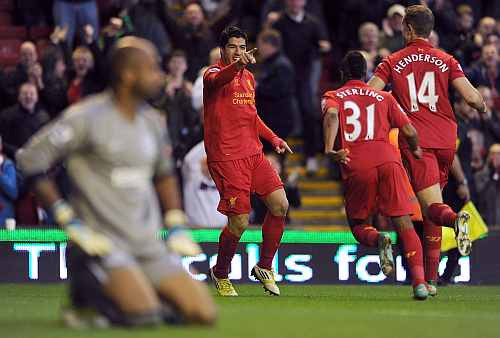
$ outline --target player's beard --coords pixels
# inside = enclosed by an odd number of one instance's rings
[[[161,86],[155,86],[144,84],[139,81],[136,81],[132,87],[132,91],[136,96],[145,100],[149,100],[154,99],[159,97],[161,90]]]

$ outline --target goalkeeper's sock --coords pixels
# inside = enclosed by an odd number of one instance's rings
[[[282,236],[284,231],[285,225],[285,216],[274,216],[268,211],[265,217],[262,228],[262,234],[263,240],[260,249],[260,259],[257,265],[261,268],[272,270],[272,261],[280,244]]]
[[[360,225],[356,225],[351,227],[353,235],[358,242],[363,245],[369,247],[378,247],[379,232],[373,226],[366,224],[362,224]]]
[[[442,226],[453,228],[455,227],[455,222],[457,218],[457,214],[451,209],[451,207],[446,204],[442,203],[433,203],[428,207],[427,214],[429,219],[436,224]]]
[[[219,246],[218,251],[217,262],[213,269],[214,274],[217,278],[222,279],[228,278],[229,271],[231,262],[235,254],[240,238],[230,232],[228,226],[226,226],[221,233],[219,239]]]
[[[399,227],[395,227],[397,228],[398,236],[402,243],[404,250],[404,254],[406,258],[411,275],[412,279],[412,285],[415,286],[422,283],[425,283],[424,274],[423,258],[422,247],[420,240],[418,236],[413,228],[406,229],[402,229]]]
[[[440,226],[436,226],[430,219],[424,218],[424,237],[423,241],[425,272],[425,279],[428,281],[437,281],[441,249],[441,241],[442,231]]]

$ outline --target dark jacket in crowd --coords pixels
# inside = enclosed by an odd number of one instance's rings
[[[166,17],[167,29],[172,37],[175,48],[183,50],[186,54],[188,62],[188,69],[185,75],[189,81],[193,81],[197,78],[199,70],[209,63],[209,54],[212,48],[216,47],[217,43],[214,35],[207,23],[203,23],[197,27],[195,27],[182,19],[176,19],[167,15]]]
[[[480,61],[473,64],[466,72],[466,74],[471,83],[476,87],[481,86],[485,86],[489,88],[495,87],[498,92],[500,92],[500,62],[497,63],[497,75],[495,79],[490,79],[488,74],[486,65],[481,61]]]
[[[478,195],[478,209],[485,221],[489,226],[500,225],[500,174],[494,170],[493,166],[488,164],[481,170],[475,173]]]
[[[311,15],[306,13],[301,22],[296,22],[286,14],[282,13],[280,19],[274,23],[273,28],[277,30],[282,34],[283,44],[283,50],[295,68],[296,74],[299,79],[306,79],[308,82],[313,61],[319,57],[319,40],[327,40],[326,32],[322,30],[321,25],[318,19]]]
[[[18,90],[21,85],[22,84],[28,81],[28,75],[26,67],[22,64],[18,64],[13,70],[9,71],[5,71],[2,81],[0,85],[2,88],[1,92],[5,95],[2,99],[4,106],[11,106],[17,102]]]
[[[281,138],[286,139],[293,128],[293,111],[297,109],[297,105],[294,98],[295,88],[293,85],[295,77],[293,66],[288,58],[282,53],[278,53],[259,64],[256,76],[256,102],[257,110],[262,119],[266,124],[270,128]]]
[[[2,137],[5,154],[10,158],[14,158],[15,152],[26,143],[26,141],[44,125],[49,122],[50,118],[46,111],[37,106],[32,114],[18,104],[17,104],[1,112],[0,113],[0,134]]]

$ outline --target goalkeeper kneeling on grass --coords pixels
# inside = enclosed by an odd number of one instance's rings
[[[63,310],[63,318],[68,325],[75,327],[103,326],[107,325],[144,326],[157,325],[163,321],[179,323],[212,324],[216,317],[216,308],[205,285],[192,279],[182,266],[180,255],[198,255],[202,251],[183,228],[186,221],[183,213],[166,131],[157,112],[146,103],[147,99],[154,96],[163,85],[163,75],[158,65],[158,55],[152,44],[140,38],[126,37],[117,42],[110,54],[111,85],[107,91],[91,97],[69,108],[60,118],[37,133],[17,154],[17,160],[24,174],[32,179],[36,192],[47,208],[51,210],[57,223],[66,230],[70,240],[67,259],[69,271],[71,308]],[[54,183],[44,174],[59,161],[65,164],[72,188],[67,201],[62,199]],[[160,202],[165,212],[163,221],[171,230],[166,245],[157,236],[162,221]]]

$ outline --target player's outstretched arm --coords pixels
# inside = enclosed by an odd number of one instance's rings
[[[222,68],[213,67],[208,69],[205,73],[203,78],[204,86],[208,88],[219,88],[223,86],[232,81],[235,76],[241,69],[245,68],[248,64],[252,64],[256,63],[255,57],[252,55],[258,50],[255,48],[247,52],[244,52],[239,59],[226,66]]]
[[[474,87],[466,77],[459,77],[452,81],[452,85],[459,93],[463,97],[467,104],[477,110],[481,113],[485,113],[487,109],[482,96],[478,90]]]
[[[382,79],[375,75],[368,81],[368,85],[373,88],[378,90],[382,90],[384,89],[386,84]]]
[[[349,152],[348,149],[342,149],[338,151],[333,150],[339,127],[338,108],[334,107],[330,107],[326,112],[324,116],[323,122],[324,140],[325,147],[324,151],[326,155],[330,156],[334,161],[346,164],[350,160],[348,157]]]
[[[259,137],[263,138],[269,142],[278,154],[281,154],[286,152],[293,153],[291,149],[285,141],[277,136],[262,120],[257,114],[257,126]]]

